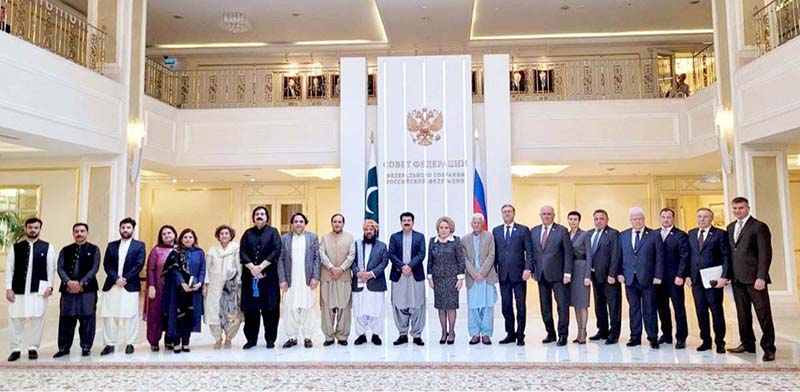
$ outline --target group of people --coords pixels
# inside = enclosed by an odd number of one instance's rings
[[[193,230],[162,226],[158,233],[158,242],[145,262],[145,244],[132,238],[136,223],[131,217],[119,222],[120,239],[108,244],[101,265],[107,276],[98,302],[100,249],[87,241],[89,225],[77,222],[71,230],[75,241],[56,254],[53,246],[38,238],[43,221],[33,217],[25,222],[26,238],[9,249],[6,278],[11,352],[8,361],[20,359],[24,321],[29,319],[32,331],[27,357],[37,359],[47,298],[52,295],[56,273],[60,279],[60,310],[57,357],[68,356],[78,322],[82,356],[89,356],[95,334],[96,312],[104,320],[102,356],[116,351],[118,323],[124,325],[126,354],[133,353],[139,325],[140,271],[146,267],[144,314],[151,351],[159,351],[162,338],[165,349],[177,353],[190,351],[190,336],[206,322],[215,341],[214,349],[229,348],[243,321],[247,350],[256,346],[262,322],[267,349],[274,348],[281,318],[288,338],[281,347],[313,347],[312,336],[321,326],[325,345],[348,345],[352,320],[355,324],[355,346],[367,343],[382,345],[387,266],[391,288],[391,311],[399,334],[393,345],[413,344],[423,346],[422,332],[425,326],[426,284],[432,289],[441,329],[440,344],[454,344],[459,292],[466,285],[469,344],[491,344],[498,282],[506,335],[499,343],[525,345],[527,279],[538,281],[541,312],[547,334],[543,342],[566,346],[569,334],[569,306],[574,308],[578,332],[574,344],[603,340],[609,345],[618,343],[621,330],[622,285],[628,301],[631,334],[627,346],[642,345],[643,327],[651,349],[675,342],[675,349],[685,349],[688,335],[684,287],[692,289],[702,342],[697,351],[710,350],[714,342],[718,353],[726,353],[722,288],[731,283],[739,319],[740,346],[727,351],[755,353],[756,341],[752,326],[753,306],[762,330],[763,361],[775,360],[774,331],[768,293],[771,242],[768,226],[749,215],[749,201],[739,197],[730,203],[736,220],[725,229],[712,227],[713,212],[705,207],[697,210],[697,227],[687,233],[674,227],[675,212],[666,208],[660,211],[661,229],[647,228],[644,209],[633,207],[628,215],[631,227],[621,232],[608,226],[608,213],[602,209],[593,212],[594,229],[580,230],[581,213],[568,212],[566,227],[555,222],[555,210],[548,205],[540,209],[541,224],[532,228],[516,223],[513,205],[502,206],[503,224],[488,232],[483,214],[473,214],[470,233],[458,238],[453,220],[445,215],[436,221],[436,235],[427,242],[423,234],[414,230],[414,214],[405,211],[400,217],[402,230],[390,236],[388,245],[379,240],[379,224],[370,218],[363,222],[363,237],[359,239],[344,231],[345,217],[336,213],[331,219],[332,231],[320,237],[306,230],[307,216],[296,212],[290,219],[292,231],[282,236],[269,223],[269,211],[261,206],[252,210],[253,227],[246,230],[237,244],[235,229],[225,224],[214,230],[218,242],[204,253]],[[597,333],[587,337],[589,293],[593,291]],[[555,299],[557,323],[552,311]],[[673,336],[672,311],[676,316]]]

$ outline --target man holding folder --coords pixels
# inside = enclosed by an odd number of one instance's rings
[[[725,354],[725,338],[726,328],[723,310],[723,289],[728,282],[730,267],[730,254],[726,231],[712,226],[713,212],[707,208],[700,208],[696,212],[698,227],[688,232],[690,251],[690,273],[686,281],[692,288],[702,343],[696,351],[706,351],[712,348],[709,311],[713,320],[714,340],[716,344],[716,353]]]

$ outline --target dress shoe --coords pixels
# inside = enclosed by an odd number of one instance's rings
[[[448,341],[447,340],[448,335],[446,334],[447,333],[443,334],[439,341],[439,345],[444,344]]]
[[[348,341],[346,340],[338,340],[338,342],[337,343],[342,346],[346,346],[348,345]]]
[[[656,350],[660,348],[660,346],[658,340],[654,339],[650,340],[649,341],[651,349],[656,349]]]
[[[269,349],[274,349],[275,347],[275,342],[273,341],[266,343],[266,348]]]
[[[173,347],[173,353],[176,354],[180,354],[182,351],[180,347],[180,346],[177,345]]]
[[[765,352],[763,355],[762,360],[763,362],[767,362],[774,361],[775,359],[775,353],[773,352]]]
[[[365,335],[361,335],[357,337],[358,338],[354,341],[354,345],[359,345],[363,344],[367,342],[367,339]]]
[[[80,354],[84,357],[89,357],[91,353],[90,349],[82,349],[82,354]]]
[[[556,342],[557,338],[553,335],[547,335],[545,339],[542,340],[543,345],[544,344],[548,344],[554,342]]]
[[[756,351],[755,347],[751,348],[747,347],[742,344],[741,344],[735,348],[731,349],[726,350],[732,353],[755,353]]]
[[[608,339],[607,335],[603,334],[602,334],[598,332],[598,333],[590,337],[589,336],[589,340],[594,341],[602,340],[606,340]]]
[[[499,341],[499,344],[506,344],[513,343],[516,341],[516,337],[512,335],[507,335],[505,338]]]
[[[485,345],[491,345],[492,343],[490,338],[491,337],[483,335],[485,336],[482,336],[482,343]]]
[[[417,337],[413,338],[413,343],[418,346],[424,346],[424,341],[420,338],[422,337]]]
[[[304,339],[304,347],[307,348],[312,348],[313,346],[312,340],[310,339]]]
[[[557,342],[557,346],[566,346],[567,342],[567,338],[566,336],[562,336],[558,338]]]
[[[373,334],[371,340],[374,345],[378,345],[378,346],[382,345],[382,341],[378,335],[377,334]]]
[[[34,360],[38,359],[38,354],[37,350],[28,350],[28,359],[30,360]]]
[[[182,352],[186,352],[187,353],[191,351],[190,348],[191,347],[186,346],[182,346],[181,350]]]
[[[525,345],[525,341],[524,338],[520,337],[518,339],[517,337],[516,344],[518,346],[523,346]]]
[[[699,346],[697,347],[696,351],[701,352],[711,350],[712,346],[713,345],[709,342],[704,342]],[[719,345],[718,348],[719,350]]]
[[[130,344],[127,344],[125,350],[125,354],[133,354],[134,352],[134,346]]]
[[[297,341],[294,339],[289,339],[284,343],[282,347],[285,349],[287,349],[297,345]]]
[[[170,351],[174,349],[174,345],[170,343],[165,343],[165,349],[166,351]]]
[[[406,335],[400,335],[392,344],[396,346],[408,343],[408,336]]]
[[[256,346],[258,344],[255,342],[251,342],[249,341],[242,346],[243,350],[248,350]]]
[[[724,354],[726,353],[725,346],[723,345],[718,345],[716,351],[719,354]]]
[[[677,341],[675,345],[675,349],[685,349],[686,347],[686,343],[682,341]]]
[[[449,345],[453,345],[455,340],[455,334],[453,333],[448,333],[447,343]]]
[[[160,348],[159,346],[151,346],[151,352],[157,352],[161,349]]]
[[[19,360],[21,355],[19,351],[15,351],[11,353],[10,354],[7,360],[10,362],[13,362]]]
[[[58,350],[53,356],[53,358],[60,358],[64,356],[68,356],[70,353],[70,351],[68,350]]]
[[[664,335],[659,339],[658,339],[657,343],[662,344],[672,344],[673,341],[671,337]]]
[[[323,346],[326,347],[330,346],[334,344],[335,344],[335,340],[327,340],[323,342]]]
[[[627,347],[631,347],[640,346],[641,344],[641,339],[630,339],[626,344]]]
[[[479,343],[480,343],[480,337],[477,335],[476,335],[472,337],[469,342],[470,345],[475,345]]]
[[[618,339],[616,338],[609,338],[605,341],[605,345],[614,345],[618,343]]]
[[[114,353],[116,347],[108,345],[104,347],[100,354],[102,356],[108,355],[109,354]]]

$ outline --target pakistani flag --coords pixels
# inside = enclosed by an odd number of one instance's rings
[[[369,163],[366,180],[365,201],[365,205],[364,218],[373,220],[379,222],[378,214],[379,210],[379,205],[378,178],[376,161],[375,146],[372,142],[370,150],[371,150]]]

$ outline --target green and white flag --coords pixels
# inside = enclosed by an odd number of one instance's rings
[[[364,218],[373,220],[379,223],[379,203],[378,178],[375,149],[374,143],[371,143],[371,150],[369,163],[366,180],[365,199],[365,205]]]

